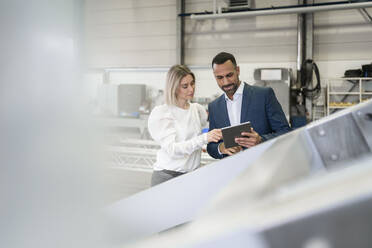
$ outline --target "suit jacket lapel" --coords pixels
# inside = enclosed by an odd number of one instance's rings
[[[231,125],[229,119],[225,97],[224,93],[220,98],[218,106],[218,108],[216,109],[220,110],[220,114],[222,118],[221,117],[224,126],[229,126]]]
[[[241,115],[241,119],[240,121],[241,123],[245,122],[249,120],[248,117],[249,117],[248,112],[250,111],[248,111],[250,107],[251,97],[252,92],[249,85],[244,82],[243,96],[242,101]]]

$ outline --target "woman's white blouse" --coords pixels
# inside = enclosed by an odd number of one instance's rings
[[[201,134],[201,130],[207,124],[207,114],[205,110],[200,104],[194,103],[190,103],[189,109],[183,109],[175,106],[161,105],[154,108],[151,113],[148,120],[148,129],[151,136],[161,147],[157,154],[157,160],[154,166],[154,170],[161,170],[165,169],[182,172],[189,172],[194,170],[200,166],[201,153],[201,149],[204,144],[207,144],[207,133]]]

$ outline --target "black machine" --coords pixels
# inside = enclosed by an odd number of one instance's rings
[[[319,97],[321,91],[320,76],[319,70],[315,62],[310,59],[306,59],[302,64],[300,72],[298,73],[298,77],[297,83],[291,86],[290,115],[290,120],[292,128],[297,128],[306,125],[307,121],[306,108],[306,98],[313,100]],[[316,85],[313,87],[313,74],[315,74],[316,81]]]

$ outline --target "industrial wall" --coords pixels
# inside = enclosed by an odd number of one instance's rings
[[[125,67],[142,66],[169,65],[175,63],[176,51],[176,23],[177,13],[175,0],[109,0],[105,1],[97,0],[85,0],[85,11],[86,31],[87,65],[90,67],[102,68],[107,67]]]
[[[89,69],[100,69],[87,74],[87,81],[102,82],[101,68],[136,68],[136,70],[117,72],[110,76],[111,83],[144,83],[152,87],[163,88],[166,68],[176,63],[177,23],[177,0],[109,0],[105,1],[93,0],[85,0],[85,24],[86,64]],[[253,69],[259,67],[279,67],[296,68],[297,45],[297,14],[288,14],[286,15],[263,16],[233,19],[224,19],[196,21],[186,17],[185,54],[185,63],[193,67],[199,82],[197,96],[209,96],[219,92],[210,69],[210,62],[214,55],[222,50],[234,53],[242,68],[241,78],[247,81],[253,80]],[[314,14],[314,59],[319,65],[322,79],[341,77],[346,69],[357,68],[361,65],[372,61],[372,24],[364,19],[357,9],[338,11],[318,12]],[[213,4],[211,0],[186,0],[186,13],[212,11]],[[252,2],[254,8],[262,8],[272,6],[296,5],[298,0],[287,0],[279,1],[261,0]],[[157,67],[152,70],[143,72],[141,67]],[[218,4],[223,5],[225,1],[219,0]],[[314,1],[317,3],[330,1]],[[366,11],[372,12],[371,8]]]
[[[224,19],[197,21],[188,19],[186,27],[187,32],[186,41],[186,61],[190,64],[205,64],[210,62],[210,58],[219,50],[228,50],[238,54],[242,63],[269,62],[291,62],[296,60],[297,52],[297,14],[264,16],[233,19]],[[318,12],[314,13],[314,60],[319,61],[352,60],[370,59],[372,54],[365,51],[372,51],[372,24],[365,21],[358,10],[346,10],[344,11]],[[188,0],[187,12],[199,12],[212,9],[211,1],[204,1],[203,4],[196,0]],[[255,2],[255,8],[266,8],[272,6],[296,5],[298,1],[294,0],[279,1],[261,0]],[[315,1],[317,3],[330,1]]]

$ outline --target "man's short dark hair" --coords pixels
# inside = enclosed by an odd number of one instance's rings
[[[235,58],[232,54],[225,52],[221,52],[215,56],[212,61],[212,69],[214,64],[219,64],[217,65],[223,64],[227,61],[230,60],[236,68],[237,64]]]

